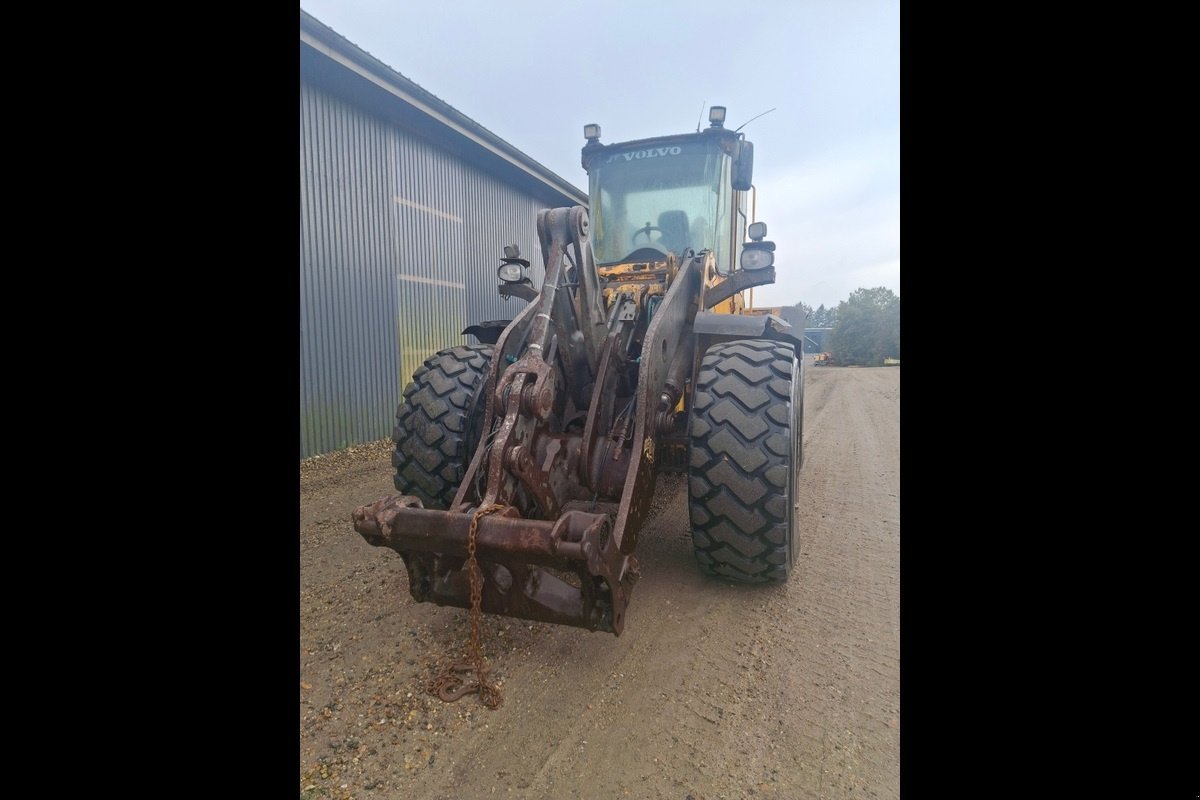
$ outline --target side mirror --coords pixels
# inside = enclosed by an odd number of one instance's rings
[[[753,173],[753,144],[745,140],[738,140],[732,167],[732,188],[736,191],[747,191],[751,189]]]

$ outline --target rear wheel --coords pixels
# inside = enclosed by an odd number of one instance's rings
[[[416,370],[397,410],[392,463],[395,468],[394,485],[401,493],[418,497],[426,508],[447,509],[451,503],[478,444],[484,412],[481,398],[494,348],[486,344],[460,346],[446,349],[429,358]]]
[[[802,452],[802,417],[803,391],[801,367],[792,345],[764,340],[748,340],[715,344],[707,350],[698,372],[689,424],[689,511],[695,556],[703,572],[743,582],[781,582],[787,580],[796,554],[795,507]]]

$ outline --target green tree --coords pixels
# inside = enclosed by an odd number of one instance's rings
[[[861,288],[854,291],[847,300],[840,303],[837,310],[837,322],[830,334],[830,351],[838,363],[871,366],[881,365],[884,358],[900,358],[900,297],[884,286],[870,289]]]
[[[811,312],[807,327],[833,328],[836,324],[837,314],[837,309],[827,309],[822,303],[815,312]]]

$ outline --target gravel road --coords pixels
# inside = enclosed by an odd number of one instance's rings
[[[301,798],[391,798],[446,800],[481,798],[789,798],[898,798],[900,787],[899,597],[900,505],[900,368],[806,367],[804,447],[799,513],[800,551],[789,583],[766,588],[735,585],[701,576],[692,557],[684,476],[660,475],[653,514],[639,537],[641,572],[621,636],[485,615],[482,629],[483,653],[504,696],[503,707],[491,712],[471,696],[449,705],[425,693],[424,685],[445,658],[461,653],[468,631],[466,610],[415,603],[408,594],[405,567],[396,552],[370,546],[351,527],[352,510],[393,492],[388,441],[375,443],[301,462],[299,761]]]

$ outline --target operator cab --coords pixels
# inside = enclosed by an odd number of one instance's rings
[[[590,241],[596,266],[602,268],[623,264],[667,261],[669,252],[681,257],[712,251],[719,269],[733,270],[737,248],[746,236],[745,192],[749,189],[753,146],[736,133],[723,128],[724,108],[717,106],[710,115],[711,127],[700,133],[662,137],[611,145],[601,145],[599,125],[586,125],[582,162],[589,175]]]

